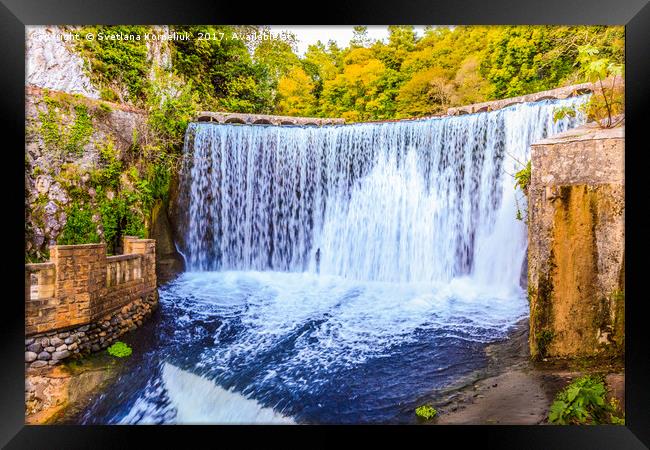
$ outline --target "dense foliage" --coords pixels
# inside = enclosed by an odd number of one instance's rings
[[[591,48],[602,59],[620,67],[624,62],[624,27],[590,26],[480,26],[428,27],[423,36],[417,35],[412,26],[390,26],[386,41],[372,41],[368,36],[367,27],[357,26],[348,47],[341,48],[333,41],[320,41],[310,46],[303,56],[296,53],[296,36],[288,34],[271,39],[258,39],[270,29],[262,26],[171,26],[170,31],[187,34],[190,38],[170,41],[173,73],[185,82],[189,83],[202,108],[247,113],[270,113],[290,115],[343,117],[350,121],[390,119],[422,116],[444,112],[446,107],[520,95],[593,79],[593,71],[584,71],[584,48]],[[150,69],[144,41],[111,42],[83,41],[79,51],[88,58],[92,76],[107,97],[138,102],[146,101],[149,81],[146,75]],[[84,27],[83,32],[146,33],[147,27],[101,27]]]
[[[488,26],[429,27],[423,36],[418,36],[410,26],[390,26],[387,42],[369,40],[366,27],[358,26],[347,48],[340,48],[334,41],[314,43],[301,57],[295,53],[295,35],[282,40],[263,40],[258,44],[230,37],[265,31],[264,27],[194,27],[177,28],[193,35],[223,33],[222,40],[174,42],[174,70],[185,79],[194,83],[205,107],[241,112],[262,112],[292,115],[345,117],[348,121],[391,119],[422,116],[444,112],[446,107],[520,95],[589,80],[589,76],[579,63],[582,48],[589,45],[614,64],[624,64],[624,31],[622,27],[587,26]]]

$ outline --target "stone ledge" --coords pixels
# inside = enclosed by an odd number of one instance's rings
[[[316,126],[340,124],[344,124],[346,119],[338,118],[323,118],[301,117],[255,114],[221,112],[199,111],[195,121],[202,122],[215,122],[221,124],[235,124],[258,125],[283,125],[287,126],[298,125],[311,125]]]
[[[536,146],[554,144],[560,144],[569,142],[610,139],[625,139],[625,127],[624,125],[612,128],[600,128],[596,123],[590,123],[585,125],[557,134],[533,143],[531,146]]]
[[[45,262],[41,263],[33,263],[25,264],[25,270],[29,272],[37,272],[43,270],[55,268],[57,266],[52,262]]]
[[[593,83],[582,83],[534,93],[526,95],[491,101],[450,108],[447,111],[447,115],[460,115],[491,111],[505,108],[516,104],[534,102],[550,99],[563,99],[592,92],[596,89]]]

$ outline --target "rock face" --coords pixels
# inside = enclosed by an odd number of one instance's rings
[[[83,60],[69,48],[70,44],[61,39],[62,29],[54,26],[27,26],[26,31],[26,82],[36,86],[76,94],[80,94],[90,98],[99,98],[99,94],[84,71]]]
[[[75,188],[91,195],[91,190],[89,172],[96,167],[100,157],[100,150],[108,141],[113,144],[121,158],[125,155],[134,143],[134,136],[144,136],[146,127],[146,113],[130,106],[98,101],[86,98],[79,98],[63,93],[46,92],[42,89],[32,86],[26,88],[26,137],[25,166],[26,253],[33,255],[46,255],[48,246],[56,244],[57,238],[62,231],[67,219],[66,209],[71,200],[64,182],[73,183]],[[42,116],[48,112],[47,98],[55,98],[60,105],[56,110],[63,126],[68,126],[75,121],[74,103],[85,104],[92,121],[92,133],[80,156],[74,154],[63,156],[47,146],[40,130]],[[98,234],[102,236],[102,229],[98,225]],[[101,105],[110,105],[104,110]]]
[[[603,130],[590,126],[585,126],[533,144],[531,148],[532,168],[528,197],[529,268],[528,277],[530,308],[530,349],[533,358],[591,356],[603,353],[621,355],[624,351],[624,310],[625,306],[624,283],[624,127]]]
[[[184,261],[182,257],[178,252],[174,243],[174,234],[167,213],[165,202],[160,201],[153,207],[152,214],[152,222],[150,227],[149,238],[156,240],[156,273],[158,281],[161,284],[171,280],[178,274],[184,271],[185,267]]]

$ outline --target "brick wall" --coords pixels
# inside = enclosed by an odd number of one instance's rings
[[[127,305],[137,298],[145,297],[156,289],[155,258],[155,240],[124,237],[124,255],[107,257],[105,244],[69,245],[56,245],[50,247],[50,261],[42,264],[27,264],[25,273],[26,332],[27,336],[66,329],[88,324]]]

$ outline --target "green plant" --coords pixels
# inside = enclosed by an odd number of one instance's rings
[[[624,418],[617,415],[617,405],[614,399],[610,402],[606,401],[607,391],[602,377],[586,375],[575,380],[559,392],[551,406],[548,418],[549,422],[562,425],[571,424],[624,424]]]
[[[121,358],[127,357],[132,354],[132,349],[125,343],[120,341],[116,341],[115,343],[110,346],[107,350],[110,355]]]
[[[567,117],[572,117],[572,118],[576,116],[576,111],[574,107],[566,106],[562,106],[564,107],[558,107],[554,108],[553,113],[553,121],[556,122],[563,119]]]
[[[57,241],[59,245],[68,245],[94,243],[99,243],[99,237],[97,233],[96,225],[92,220],[92,211],[88,208],[84,208],[75,202],[67,212],[67,221]]]
[[[424,405],[417,407],[415,411],[416,416],[424,420],[430,420],[434,418],[437,414],[437,410],[430,405]]]
[[[530,159],[522,169],[515,173],[515,188],[519,187],[526,195],[527,193],[531,178],[531,162]]]
[[[579,51],[576,64],[580,65],[580,71],[590,82],[597,83],[599,88],[584,106],[584,110],[588,118],[597,122],[600,127],[609,128],[617,125],[620,121],[614,122],[612,117],[624,111],[624,93],[621,85],[616,85],[617,79],[624,75],[624,64],[614,63],[610,58],[602,56],[596,47],[589,45],[579,46]],[[607,85],[608,78],[612,82]]]
[[[151,62],[147,57],[147,43],[144,36],[151,31],[151,27],[135,25],[98,25],[82,27],[74,31],[83,36],[91,34],[97,37],[101,35],[107,36],[118,35],[133,36],[135,39],[82,39],[75,42],[74,49],[85,59],[85,67],[92,82],[99,89],[101,98],[108,101],[127,100],[133,103],[141,102],[144,90],[149,82],[148,74],[151,67]],[[126,98],[121,98],[122,90]]]
[[[527,195],[531,177],[531,161],[529,160],[522,169],[515,173],[514,177],[515,179],[515,190],[518,186],[526,196]],[[519,207],[519,201],[515,196],[516,208],[516,220],[524,220],[524,215]]]

